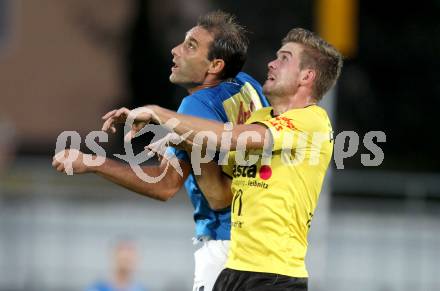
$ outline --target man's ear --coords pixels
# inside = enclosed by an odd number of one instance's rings
[[[223,70],[225,66],[225,64],[224,60],[220,59],[215,59],[211,61],[210,66],[208,70],[208,73],[219,75]]]
[[[313,85],[314,82],[316,78],[316,71],[312,69],[305,69],[301,71],[300,76],[300,84],[303,85]]]

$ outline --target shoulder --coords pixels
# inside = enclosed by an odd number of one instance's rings
[[[222,114],[222,107],[221,103],[215,102],[215,99],[213,97],[215,93],[208,91],[204,89],[196,92],[184,98],[181,103],[177,112],[181,114],[191,115],[197,117],[215,120],[223,121]]]
[[[252,77],[244,72],[239,72],[236,77],[230,80],[226,80],[218,84],[217,86],[203,89],[193,93],[184,98],[190,100],[195,100],[206,103],[215,100],[221,101],[221,102],[235,94],[247,83],[253,86],[254,88],[259,90],[261,88],[261,84]]]
[[[292,121],[294,126],[300,129],[304,129],[308,131],[321,131],[328,128],[330,121],[327,113],[325,109],[317,105],[313,105],[303,108],[290,110],[280,115],[281,118]]]
[[[273,108],[271,107],[265,107],[258,110],[254,111],[246,122],[248,124],[255,123],[268,120],[274,117],[273,114]]]
[[[209,98],[210,94],[206,92],[202,92],[198,91],[185,97],[180,104],[178,112],[181,113],[186,113],[183,111],[189,107],[195,107],[193,106],[200,107],[209,106],[209,103],[206,101],[210,99]]]
[[[237,80],[242,82],[243,83],[247,83],[245,82],[251,83],[251,84],[256,86],[261,87],[261,84],[251,76],[248,74],[244,72],[241,72],[237,74],[236,78]]]
[[[214,87],[202,89],[187,96],[182,100],[182,104],[186,103],[203,104],[208,106],[212,105],[212,101],[219,97],[222,93],[222,89],[220,85]]]
[[[223,81],[215,87],[205,88],[191,94],[184,98],[182,101],[181,107],[190,105],[193,106],[197,106],[206,107],[216,111],[223,109],[223,102],[228,99],[239,91],[242,85],[234,82]]]
[[[327,113],[325,109],[317,105],[311,105],[303,108],[293,109],[292,109],[280,115],[285,116],[287,116],[293,118],[299,119],[310,118],[316,120],[324,120],[329,118]]]

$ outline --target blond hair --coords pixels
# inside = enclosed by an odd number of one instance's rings
[[[282,46],[290,42],[301,44],[304,47],[300,57],[300,69],[310,68],[316,71],[316,78],[313,87],[313,95],[318,101],[332,88],[339,76],[343,65],[343,57],[339,51],[319,36],[308,30],[301,28],[295,28],[290,30],[286,36],[282,41]]]

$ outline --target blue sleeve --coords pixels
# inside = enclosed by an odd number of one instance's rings
[[[215,111],[213,103],[209,106],[200,100],[200,99],[193,95],[189,95],[183,99],[181,104],[178,109],[177,113],[189,115],[201,118],[223,122],[221,116]],[[167,147],[167,154],[171,154],[176,156],[179,160],[183,160],[190,163],[190,159],[186,151],[172,147]],[[206,97],[205,99],[209,99],[209,96]]]

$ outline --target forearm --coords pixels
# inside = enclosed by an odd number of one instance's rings
[[[91,170],[100,176],[108,180],[125,188],[147,197],[161,201],[165,201],[171,198],[182,186],[184,179],[179,177],[168,172],[175,170],[171,167],[167,169],[167,173],[161,180],[156,183],[145,181],[138,177],[129,165],[107,158],[103,164],[92,169]],[[157,177],[161,175],[164,170],[162,166],[142,166],[142,171],[150,177]]]
[[[223,209],[230,206],[232,200],[231,183],[231,179],[223,174],[221,167],[216,162],[212,161],[208,163],[200,163],[200,174],[195,176],[199,187],[212,209],[217,210]],[[178,148],[185,151],[191,156],[191,151],[200,146],[194,144],[190,140],[186,139],[177,145]],[[205,156],[206,153],[202,151],[202,156]],[[171,136],[167,136],[163,138],[166,139]]]
[[[223,209],[231,205],[233,195],[231,189],[231,179],[223,174],[220,166],[218,166],[214,161],[213,162],[201,164],[201,175],[196,176],[197,183],[202,191],[209,204],[212,209],[217,210]]]
[[[193,142],[196,135],[203,131],[209,131],[215,134],[218,142],[221,140],[221,136],[224,131],[224,124],[219,122],[200,118],[188,115],[180,114],[176,112],[157,106],[151,106],[151,108],[157,116],[154,117],[158,119],[155,121],[167,127],[169,125],[174,123],[167,123],[172,119],[176,119],[180,122],[174,127],[168,127],[168,129],[172,130],[178,134],[183,135],[188,134],[187,139],[188,141]]]

